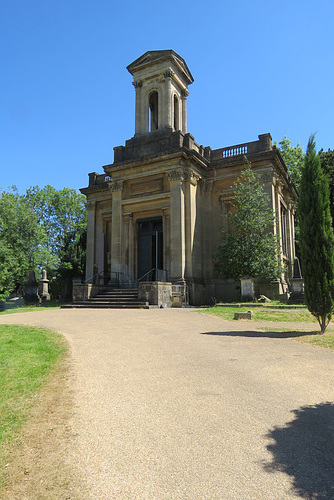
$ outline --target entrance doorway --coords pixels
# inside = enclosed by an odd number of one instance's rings
[[[165,281],[166,279],[165,273],[163,269],[163,240],[162,217],[155,217],[157,218],[139,220],[137,223],[138,260],[138,281]]]

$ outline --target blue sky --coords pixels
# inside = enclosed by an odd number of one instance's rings
[[[172,0],[168,1],[46,0],[0,0],[0,50],[0,187],[4,189],[13,184],[22,192],[31,185],[79,188],[87,185],[89,171],[103,172],[102,166],[113,162],[113,147],[121,145],[134,134],[134,115],[135,93],[126,66],[148,50],[173,49],[185,59],[195,81],[189,88],[188,107],[188,131],[194,135],[197,142],[213,149],[258,139],[258,134],[269,132],[278,142],[285,134],[295,146],[299,140],[304,149],[311,133],[316,132],[317,148],[334,149],[333,125],[334,109],[334,34],[333,30],[334,0],[229,1],[217,0],[183,2]]]

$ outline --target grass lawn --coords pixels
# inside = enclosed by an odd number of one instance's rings
[[[323,335],[318,335],[313,332],[303,330],[303,323],[314,323],[314,332],[320,332],[320,327],[315,317],[311,315],[305,307],[299,307],[294,310],[284,309],[276,309],[277,305],[275,305],[275,309],[271,309],[267,306],[262,308],[254,307],[250,304],[246,306],[241,306],[237,303],[235,306],[231,305],[226,307],[216,306],[201,310],[201,312],[219,317],[225,320],[234,320],[234,312],[245,312],[251,310],[253,311],[253,319],[250,321],[266,322],[270,321],[275,322],[287,322],[287,327],[279,328],[264,326],[260,328],[265,332],[282,333],[282,337],[293,338],[301,342],[307,343],[329,349],[334,349],[334,334],[333,323],[328,326],[326,331]],[[300,328],[289,328],[289,322],[300,323]]]
[[[317,320],[310,314],[306,308],[299,308],[295,310],[291,309],[271,309],[267,306],[263,307],[252,307],[252,304],[241,307],[239,305],[227,307],[216,306],[201,310],[201,312],[214,315],[226,320],[234,320],[234,312],[246,312],[252,309],[253,313],[253,320],[256,321],[300,322],[317,323]]]
[[[0,413],[1,417],[0,424],[0,445],[11,442],[16,436],[22,426],[29,419],[30,411],[34,404],[34,397],[42,387],[57,361],[66,352],[66,346],[60,335],[50,330],[26,326],[6,325],[0,325]]]
[[[57,302],[50,302],[48,303],[43,303],[43,305],[38,304],[34,305],[26,306],[20,306],[18,307],[10,305],[7,304],[6,309],[5,311],[0,311],[0,315],[5,314],[7,314],[25,312],[40,310],[43,310],[52,308],[53,309],[57,309],[61,307],[59,303]]]

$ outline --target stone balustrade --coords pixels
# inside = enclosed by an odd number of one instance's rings
[[[216,160],[227,159],[233,157],[255,153],[258,153],[264,151],[268,151],[272,149],[272,138],[270,134],[263,134],[258,136],[260,140],[240,144],[218,149],[211,151],[211,160]]]

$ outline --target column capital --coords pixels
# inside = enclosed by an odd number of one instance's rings
[[[123,181],[113,181],[109,182],[109,187],[111,191],[111,192],[122,191],[123,187]]]
[[[185,171],[182,169],[179,169],[168,172],[167,171],[167,176],[170,182],[173,181],[179,181],[183,182],[185,179]]]
[[[90,209],[90,211],[95,209],[96,205],[96,201],[87,201],[86,204],[86,208],[89,212]]]
[[[172,78],[174,74],[174,72],[170,69],[168,69],[168,70],[164,72],[163,76],[165,77],[163,78]]]
[[[142,81],[141,80],[137,80],[137,81],[132,82],[133,86],[137,89],[137,88],[141,88],[143,85]]]
[[[189,93],[190,92],[186,89],[184,89],[181,91],[181,95],[182,99],[186,99],[188,97]]]

